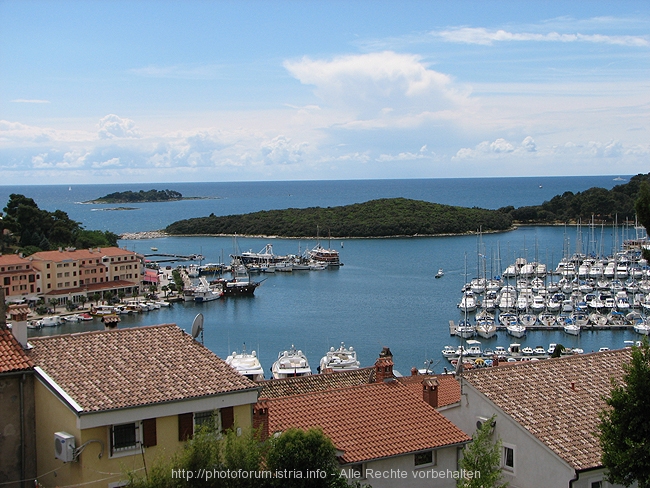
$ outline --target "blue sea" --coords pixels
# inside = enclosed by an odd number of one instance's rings
[[[179,303],[170,308],[133,316],[122,316],[121,327],[175,322],[189,332],[193,318],[200,312],[205,316],[204,344],[222,358],[240,349],[256,350],[267,373],[279,352],[293,345],[305,352],[314,371],[326,350],[343,342],[357,350],[362,366],[371,366],[384,345],[391,348],[397,370],[407,375],[412,367],[421,367],[430,359],[438,373],[447,365],[440,352],[445,344],[458,345],[458,339],[449,335],[449,321],[462,319],[457,307],[463,283],[477,275],[482,258],[489,275],[499,274],[518,257],[544,262],[553,270],[563,254],[590,246],[610,252],[616,243],[629,236],[633,229],[607,227],[589,235],[573,226],[541,227],[529,226],[505,233],[464,236],[375,239],[332,239],[328,245],[339,250],[344,266],[337,270],[284,273],[260,276],[264,281],[252,297],[225,298],[203,304]],[[381,198],[403,197],[445,204],[496,209],[505,206],[536,205],[566,191],[578,192],[593,187],[611,188],[630,179],[623,175],[615,180],[615,176],[382,180],[140,184],[126,185],[0,186],[0,202],[6,203],[13,192],[33,198],[42,209],[64,211],[88,229],[109,230],[116,233],[157,230],[176,220],[198,216],[239,214],[262,210],[346,205]],[[277,254],[299,253],[317,244],[315,240],[239,237],[235,239],[228,237],[169,237],[156,239],[119,241],[121,246],[148,255],[155,246],[159,253],[202,254],[206,262],[222,262],[236,249],[259,251],[270,242]],[[603,347],[617,348],[638,337],[631,331],[584,331],[576,338],[559,331],[529,332],[521,344],[546,347],[553,342],[590,351]],[[204,199],[128,205],[137,210],[121,211],[104,210],[117,205],[81,204],[115,191],[169,189]],[[44,329],[38,334],[50,334],[102,328],[99,321]],[[496,339],[483,340],[483,347],[506,346],[513,341],[501,331]],[[433,278],[440,267],[446,271],[442,279]]]

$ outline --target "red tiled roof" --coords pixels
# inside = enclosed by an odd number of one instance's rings
[[[374,367],[368,367],[355,370],[289,378],[268,380],[260,383],[262,390],[259,397],[260,399],[271,398],[276,398],[344,387],[361,385],[370,383],[374,381]]]
[[[456,379],[454,375],[423,375],[419,374],[397,378],[397,380],[411,388],[413,392],[421,396],[423,393],[423,387],[422,382],[427,379],[436,378],[438,382],[438,408],[459,402],[461,393],[460,384]]]
[[[595,435],[599,421],[598,415],[606,406],[601,397],[611,391],[611,377],[620,382],[624,373],[621,364],[629,362],[631,353],[628,349],[572,356],[561,358],[465,372],[463,378],[574,468],[582,470],[601,466],[601,451],[599,442]]]
[[[396,381],[384,383],[376,383],[266,400],[262,403],[268,410],[269,433],[295,428],[307,429],[319,426],[333,442],[337,449],[344,452],[340,460],[345,464],[366,461],[467,442],[469,437],[448,420],[414,394],[411,389]]]
[[[6,329],[0,329],[0,373],[4,373],[27,370],[35,366],[20,344],[15,338],[10,330]]]
[[[34,348],[29,353],[35,364],[41,368],[85,411],[100,411],[202,397],[257,388],[255,383],[234,371],[230,366],[174,324],[87,332],[29,339]]]
[[[57,262],[67,260],[94,259],[100,259],[105,256],[112,257],[131,255],[135,255],[137,258],[137,253],[116,247],[108,247],[104,248],[93,248],[91,252],[87,249],[65,250],[60,251],[56,250],[52,251],[41,251],[31,255],[34,259]]]
[[[6,254],[4,255],[0,254],[0,265],[4,266],[7,265],[14,265],[19,264],[21,265],[30,264],[30,262],[27,258],[22,258],[18,255],[14,254]],[[24,272],[26,270],[19,270]]]

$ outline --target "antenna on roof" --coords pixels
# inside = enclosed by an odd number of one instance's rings
[[[203,331],[204,317],[202,313],[198,313],[193,321],[191,331],[193,339],[196,340],[199,335],[201,336],[201,344],[203,344]]]

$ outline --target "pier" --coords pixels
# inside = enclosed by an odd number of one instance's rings
[[[190,261],[200,261],[205,258],[201,255],[197,254],[187,255],[172,254],[156,253],[151,254],[144,254],[144,258],[155,258],[159,257],[164,259],[149,259],[150,262],[159,263],[167,262]]]

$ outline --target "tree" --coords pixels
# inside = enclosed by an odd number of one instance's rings
[[[123,290],[119,290],[117,294],[117,295],[119,299],[121,303],[126,296],[126,294]]]
[[[275,479],[274,486],[283,487],[287,486],[299,488],[334,487],[348,487],[347,480],[340,475],[340,468],[336,456],[336,449],[330,439],[319,429],[311,429],[307,431],[296,429],[290,429],[284,432],[279,437],[270,439],[271,445],[266,459],[267,467],[270,471],[283,470],[303,473],[304,477],[290,480]],[[323,477],[308,479],[307,472],[316,473],[323,473]]]
[[[636,481],[639,488],[650,488],[650,423],[647,419],[647,407],[650,403],[650,347],[646,338],[641,347],[632,347],[631,363],[623,365],[624,375],[622,384],[612,380],[612,389],[609,396],[604,398],[608,408],[600,413],[599,436],[603,466],[608,469],[607,478],[609,482],[629,486]]]
[[[635,208],[638,220],[641,224],[645,227],[646,231],[650,231],[650,185],[647,180],[640,183],[638,196],[635,202]]]
[[[459,467],[467,472],[480,473],[480,477],[463,479],[457,480],[457,487],[468,488],[505,488],[509,483],[501,483],[501,440],[491,441],[493,426],[497,415],[493,415],[491,418],[484,422],[475,432],[470,443],[465,446],[462,452],[463,456],[459,463]]]
[[[53,310],[55,312],[56,312],[56,308],[59,303],[57,299],[53,298],[48,299],[48,303]]]
[[[98,305],[99,301],[101,298],[101,294],[97,292],[95,292],[92,296],[92,300],[95,301],[95,304]]]
[[[169,290],[169,286],[167,285],[163,285],[161,288],[161,292],[162,290],[165,294],[165,298],[167,297],[167,293]]]
[[[84,295],[80,295],[78,298],[78,302],[80,303],[82,309],[84,306],[84,305],[88,300],[86,296]]]

